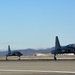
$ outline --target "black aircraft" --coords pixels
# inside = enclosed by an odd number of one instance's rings
[[[19,58],[20,61],[20,56],[22,56],[22,53],[20,51],[16,51],[15,49],[15,51],[11,51],[10,46],[9,44],[8,47],[8,53],[6,55],[6,60],[8,60],[7,57],[10,56],[18,56]]]
[[[70,44],[65,46],[61,46],[59,41],[58,36],[56,36],[55,45],[55,49],[50,52],[53,54],[54,54],[54,60],[58,59],[56,57],[57,53],[58,54],[70,53],[74,53],[75,56],[75,44]]]

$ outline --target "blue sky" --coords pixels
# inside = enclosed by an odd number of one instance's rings
[[[70,43],[75,43],[75,0],[0,0],[0,50],[6,50],[8,44],[12,46],[10,47],[13,49],[20,49],[33,48],[37,49],[42,48],[46,48],[53,47],[55,44],[55,37],[56,35],[60,37],[59,38],[61,43],[61,45],[66,45]]]

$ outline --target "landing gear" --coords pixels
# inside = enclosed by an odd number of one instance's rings
[[[74,60],[75,58],[75,52],[74,54]]]
[[[7,56],[8,57],[6,54],[6,60],[8,60]],[[20,60],[20,55],[19,57],[18,55],[19,59],[17,60]]]
[[[19,55],[19,59],[20,61],[20,57]]]
[[[54,60],[57,60],[56,55],[55,53],[54,56]]]
[[[6,56],[6,60],[8,60],[7,57],[9,56]]]

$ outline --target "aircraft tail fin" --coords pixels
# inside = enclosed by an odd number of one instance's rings
[[[8,44],[8,54],[11,54],[10,44],[9,46]]]
[[[59,36],[56,36],[55,45],[55,49],[60,49],[61,48],[60,43],[58,37]]]

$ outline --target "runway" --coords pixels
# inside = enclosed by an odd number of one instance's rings
[[[43,75],[48,74],[73,74],[71,75],[75,74],[75,72],[69,71],[49,71],[37,70],[0,70],[0,72],[5,72],[14,74],[13,73],[17,74],[15,73],[17,72],[23,74],[23,73],[26,74],[30,74],[28,75],[33,74],[45,74]]]
[[[0,70],[0,72],[26,72],[39,73],[63,73],[68,74],[66,73],[71,74],[75,74],[75,72],[69,71],[51,71],[39,70]]]
[[[0,75],[64,75],[62,74],[67,75],[75,75],[75,61],[74,60],[70,60],[66,61],[67,60],[64,60],[60,61],[0,61]]]

